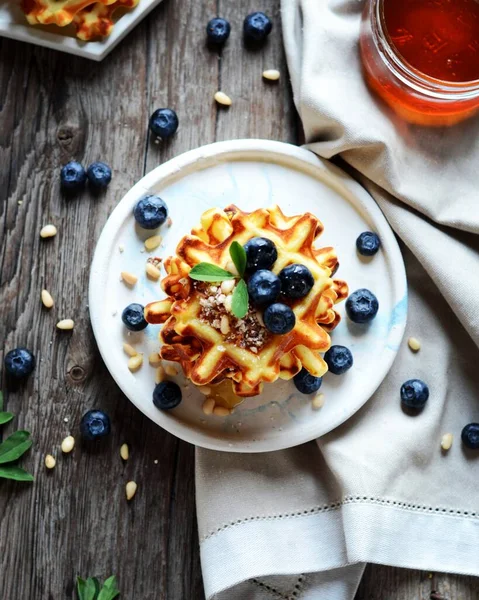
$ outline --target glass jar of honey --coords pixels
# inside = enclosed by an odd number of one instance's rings
[[[362,19],[360,42],[361,55],[366,79],[370,87],[402,117],[412,123],[429,126],[452,125],[476,113],[479,109],[479,0],[367,0]]]

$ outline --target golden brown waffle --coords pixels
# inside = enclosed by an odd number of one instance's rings
[[[104,37],[110,35],[114,25],[112,18],[113,13],[119,8],[133,8],[138,5],[139,0],[118,0],[112,4],[106,5],[98,2],[87,7],[77,13],[74,18],[73,22],[77,30],[76,36],[81,40],[88,41],[97,37]]]
[[[162,282],[162,287],[168,297],[164,300],[149,304],[145,309],[145,319],[151,323],[165,323],[160,336],[163,345],[159,353],[164,359],[180,363],[186,376],[196,385],[216,384],[226,379],[232,380],[235,393],[243,397],[254,396],[261,392],[263,382],[273,382],[279,378],[290,379],[304,367],[315,376],[322,376],[328,369],[321,355],[331,347],[328,332],[336,326],[340,318],[334,309],[334,304],[348,296],[347,283],[330,278],[338,263],[334,248],[317,248],[314,243],[323,231],[322,223],[310,213],[287,218],[277,206],[246,213],[232,205],[223,210],[211,209],[202,215],[200,224],[181,240],[174,256],[165,260],[166,276]],[[272,270],[277,273],[289,264],[298,263],[307,266],[313,275],[315,283],[309,294],[304,298],[287,302],[295,312],[296,322],[294,329],[285,335],[273,335],[264,328],[261,317],[252,307],[243,321],[235,318],[225,307],[220,286],[191,280],[188,275],[191,268],[201,262],[207,262],[231,270],[229,247],[234,240],[243,245],[255,236],[270,238],[276,245],[278,257]],[[229,319],[229,333],[222,333],[219,324],[224,313]]]
[[[70,24],[78,12],[93,4],[95,0],[22,0],[22,7],[30,24],[54,24],[63,27]],[[117,0],[96,0],[96,3],[107,5],[113,4]]]

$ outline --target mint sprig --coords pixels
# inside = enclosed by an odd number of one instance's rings
[[[101,587],[99,580],[94,577],[89,577],[85,580],[80,577],[77,577],[77,591],[79,600],[112,600],[120,594],[115,576],[110,576]]]
[[[201,262],[192,268],[189,273],[190,278],[195,280],[209,282],[220,282],[226,280],[236,278],[233,274],[213,264],[205,262]]]
[[[19,466],[10,463],[18,460],[32,445],[29,432],[21,430],[13,433],[4,441],[0,443],[0,478],[9,479],[19,481],[34,481],[33,476]],[[3,412],[3,394],[0,390],[0,426],[10,421],[15,416],[11,413]]]
[[[247,257],[246,252],[243,246],[236,241],[233,241],[229,249],[230,256],[241,278],[243,279],[246,268],[247,261]]]
[[[232,311],[235,316],[240,319],[244,318],[248,312],[249,298],[247,285],[242,278],[235,287],[233,294],[232,301]]]

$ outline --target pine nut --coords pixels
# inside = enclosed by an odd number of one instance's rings
[[[176,368],[172,365],[167,365],[164,370],[165,370],[166,375],[170,376],[174,376],[178,375],[178,372]]]
[[[61,330],[72,330],[74,327],[74,321],[71,319],[64,319],[59,321],[56,325],[57,328]]]
[[[40,237],[44,239],[46,238],[53,237],[57,234],[57,228],[52,224],[48,224],[43,227],[40,232]]]
[[[221,289],[224,295],[225,294],[230,294],[235,286],[235,280],[231,279],[229,280],[224,280],[221,284]]]
[[[75,443],[74,437],[72,436],[68,436],[62,441],[61,445],[61,449],[63,453],[69,453],[73,450]]]
[[[324,404],[325,400],[325,397],[323,393],[318,393],[312,400],[311,404],[313,409],[316,410],[320,409]]]
[[[215,400],[212,398],[207,398],[204,402],[202,406],[203,413],[206,415],[210,415],[213,413],[215,406]]]
[[[45,460],[45,465],[47,469],[52,469],[55,467],[56,463],[56,462],[55,458],[51,455],[46,455]]]
[[[220,330],[223,335],[227,335],[228,334],[230,330],[230,326],[229,319],[227,315],[222,315],[220,325]]]
[[[269,69],[264,71],[263,71],[262,75],[264,79],[271,81],[275,81],[279,80],[280,76],[280,72],[278,70],[274,69]]]
[[[441,448],[446,451],[447,451],[451,448],[453,441],[453,434],[451,433],[447,433],[442,436],[441,443]]]
[[[137,355],[138,353],[134,347],[127,343],[124,343],[123,345],[123,349],[126,354],[131,357],[133,357]]]
[[[228,312],[231,312],[232,308],[232,296],[231,294],[226,296],[224,303],[225,310]]]
[[[129,481],[126,485],[126,497],[128,501],[132,499],[135,495],[137,490],[137,486],[136,482],[132,481]]]
[[[232,105],[232,101],[230,97],[223,92],[219,91],[215,93],[214,98],[217,103],[224,106],[230,106]]]
[[[166,376],[165,370],[163,366],[161,366],[156,369],[155,378],[155,383],[157,384],[162,382],[165,380]]]
[[[161,244],[162,240],[162,236],[160,235],[155,235],[146,239],[144,243],[145,248],[147,251],[151,251],[158,247]]]
[[[127,284],[131,286],[133,286],[137,283],[138,279],[138,277],[133,274],[129,272],[122,271],[121,273],[121,277],[123,281]]]
[[[224,417],[230,415],[231,411],[227,408],[222,406],[215,406],[213,410],[213,414],[216,416]]]
[[[256,318],[260,325],[264,327],[264,322],[262,313],[260,311],[256,311]]]
[[[151,263],[147,262],[145,270],[148,277],[154,280],[158,280],[161,276],[161,271],[155,266]]]
[[[161,366],[162,361],[158,353],[157,352],[153,352],[148,356],[149,364],[153,367],[157,367]]]
[[[119,252],[122,253],[124,252],[125,248],[123,244],[120,244],[118,247]]]
[[[121,446],[120,450],[120,454],[121,458],[125,461],[127,461],[129,457],[129,448],[127,444],[125,443]]]
[[[226,265],[225,269],[231,273],[236,277],[239,277],[239,273],[233,261],[228,261],[228,263]]]
[[[43,305],[47,308],[51,308],[54,306],[54,302],[52,297],[50,293],[46,290],[45,289],[41,291],[41,298]]]
[[[204,385],[206,386],[200,386],[197,388],[199,392],[203,395],[208,396],[210,393],[211,395],[211,387]]]
[[[137,354],[133,356],[128,360],[128,367],[131,372],[135,372],[136,371],[142,366],[143,360],[143,355],[141,354]]]
[[[415,352],[419,351],[421,347],[421,344],[418,339],[414,338],[415,337],[410,337],[408,340],[408,344],[411,350]]]

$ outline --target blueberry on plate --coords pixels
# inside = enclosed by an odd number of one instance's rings
[[[329,372],[330,372],[336,375],[341,375],[350,369],[353,365],[353,357],[351,352],[347,347],[340,345],[334,345],[324,354],[324,359],[328,366]]]
[[[429,397],[429,389],[426,383],[418,379],[412,379],[405,382],[401,387],[400,394],[403,405],[411,409],[419,410],[423,409]]]
[[[247,270],[251,272],[261,269],[271,269],[275,262],[278,256],[275,244],[270,239],[259,237],[253,237],[244,246],[247,258]]]
[[[224,44],[228,38],[231,30],[230,23],[226,20],[222,18],[217,17],[210,20],[207,25],[206,30],[208,41],[209,43],[219,45]]]
[[[179,123],[177,115],[175,111],[169,108],[160,108],[153,112],[149,120],[149,129],[154,135],[162,139],[166,139],[172,137],[177,131]]]
[[[372,256],[377,253],[379,249],[381,244],[380,239],[376,233],[367,231],[360,234],[356,241],[356,246],[359,253],[364,256]]]
[[[311,394],[319,390],[321,386],[322,382],[322,377],[316,377],[311,375],[304,367],[300,372],[295,375],[293,379],[295,385],[299,392],[303,394]]]
[[[272,22],[270,18],[262,12],[255,12],[246,16],[243,26],[244,36],[246,40],[258,42],[265,40],[272,30]]]
[[[77,191],[83,188],[86,182],[87,175],[83,166],[79,163],[75,161],[71,161],[62,167],[60,175],[61,185],[62,188],[67,191]]]
[[[105,189],[109,184],[111,182],[112,174],[110,167],[106,164],[102,162],[94,162],[88,167],[87,171],[87,175],[89,182],[91,186],[97,189]]]
[[[27,348],[17,348],[10,351],[5,355],[4,362],[6,370],[11,376],[19,379],[30,375],[34,369],[36,360],[34,356]]]
[[[134,331],[140,331],[146,328],[148,324],[144,317],[144,308],[141,304],[137,303],[132,303],[125,308],[122,313],[122,320],[124,324],[129,330]]]
[[[470,423],[464,427],[461,434],[461,438],[463,443],[467,448],[474,449],[479,449],[479,423]]]
[[[291,264],[284,268],[279,274],[282,292],[289,298],[297,299],[305,297],[311,290],[314,284],[314,278],[310,271],[306,266],[299,264]]]
[[[288,333],[294,328],[296,321],[295,315],[292,309],[287,305],[280,303],[274,303],[267,307],[263,314],[263,319],[265,326],[271,333],[281,335]]]
[[[90,410],[83,415],[80,425],[80,431],[83,438],[87,440],[95,440],[109,435],[111,431],[110,417],[105,412],[98,410]]]
[[[153,403],[158,409],[165,410],[173,409],[181,403],[182,399],[182,395],[180,387],[176,383],[169,381],[165,381],[156,385],[153,394]]]
[[[269,270],[265,269],[257,270],[249,279],[248,284],[248,292],[251,303],[256,306],[263,306],[275,302],[281,291],[281,283],[279,277]]]
[[[166,203],[159,196],[153,195],[147,195],[139,200],[134,209],[134,218],[141,227],[145,229],[155,229],[164,223],[168,216],[168,209]]]
[[[355,323],[368,323],[376,317],[379,307],[378,301],[375,295],[368,289],[363,288],[357,290],[350,295],[346,302],[346,311],[349,319]]]

